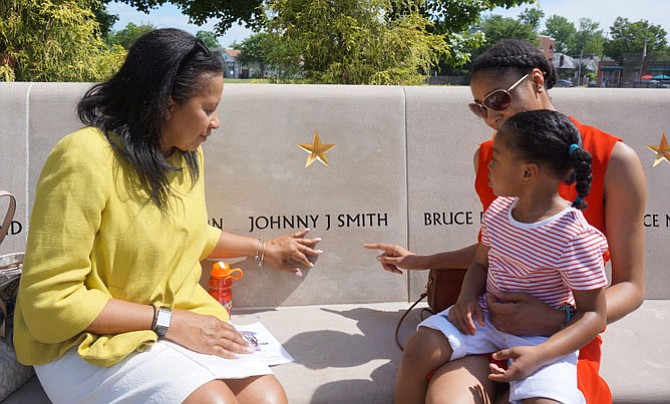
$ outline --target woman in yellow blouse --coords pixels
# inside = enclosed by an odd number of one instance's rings
[[[80,119],[87,126],[63,138],[49,154],[37,186],[15,318],[15,345],[20,362],[33,366],[47,394],[54,403],[100,402],[175,403],[240,403],[287,402],[284,390],[267,366],[244,355],[249,349],[247,342],[228,322],[227,311],[199,285],[202,259],[255,255],[259,262],[301,276],[301,270],[287,261],[311,267],[308,256],[322,253],[314,249],[319,239],[305,238],[307,230],[265,241],[224,232],[208,225],[204,189],[202,144],[219,124],[217,109],[223,90],[222,61],[219,54],[211,53],[196,37],[176,29],[156,29],[136,41],[117,75],[89,90],[77,106]]]

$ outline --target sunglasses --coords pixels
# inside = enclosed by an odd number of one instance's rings
[[[488,110],[501,112],[509,108],[512,104],[512,100],[510,92],[514,90],[520,83],[530,75],[530,72],[522,77],[507,89],[497,89],[492,91],[485,96],[482,102],[475,101],[475,102],[469,104],[469,108],[474,114],[483,119],[487,117]]]

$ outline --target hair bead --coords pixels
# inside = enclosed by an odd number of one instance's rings
[[[579,145],[574,143],[569,146],[569,156],[572,156],[574,152],[578,149],[579,149]]]

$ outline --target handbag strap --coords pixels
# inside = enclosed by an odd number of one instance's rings
[[[0,245],[3,241],[8,232],[15,213],[16,207],[16,200],[14,196],[10,193],[8,191],[0,190],[0,198],[6,196],[9,198],[9,203],[7,211],[4,219],[2,223],[2,227],[0,231]]]
[[[404,352],[404,348],[399,339],[399,334],[401,326],[403,322],[407,316],[415,306],[419,303],[427,296],[427,292],[423,292],[420,296],[404,313],[399,320],[395,332],[395,341],[400,350]]]
[[[16,207],[16,200],[12,194],[4,190],[0,190],[0,198],[7,196],[9,199],[9,204],[0,231],[0,244],[1,244],[9,230],[10,225],[14,215]],[[2,314],[2,318],[0,320],[0,337],[5,337],[6,332],[6,328],[7,308],[3,300],[0,298],[0,313]]]

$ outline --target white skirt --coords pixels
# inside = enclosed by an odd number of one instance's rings
[[[69,350],[62,358],[44,365],[35,366],[36,373],[49,399],[55,404],[94,403],[181,403],[200,386],[217,379],[238,379],[260,375],[272,374],[271,370],[266,364],[255,358],[246,357],[230,360],[211,355],[200,354],[168,341],[160,340],[146,351],[133,353],[119,363],[109,368],[105,368],[90,364],[78,356],[76,348]]]

